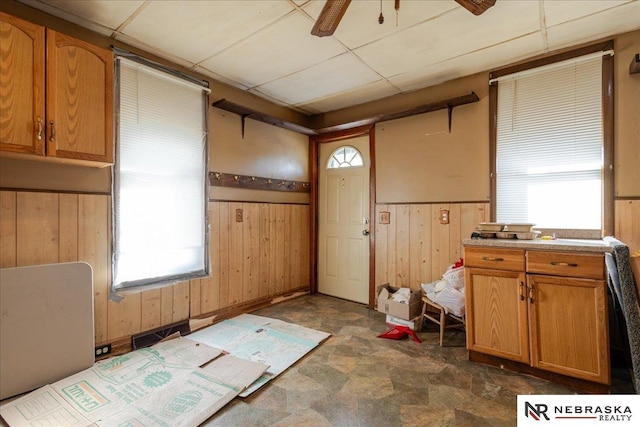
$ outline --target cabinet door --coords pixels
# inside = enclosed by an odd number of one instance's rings
[[[533,300],[529,307],[531,335],[532,366],[558,373],[601,383],[610,384],[609,350],[607,307],[605,285],[604,281],[540,275],[529,275],[527,278]]]
[[[44,155],[44,126],[45,122],[44,99],[45,69],[45,31],[43,27],[0,12],[0,150],[12,152]]]
[[[113,158],[113,52],[47,29],[47,156],[111,163]]]
[[[516,272],[475,268],[466,268],[465,273],[467,348],[479,352],[525,363],[529,363],[527,304],[524,272]]]

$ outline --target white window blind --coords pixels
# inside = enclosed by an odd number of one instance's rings
[[[119,77],[119,119],[114,180],[114,289],[175,281],[205,275],[208,270],[206,200],[206,154],[205,88],[142,64],[118,57]]]
[[[499,78],[498,92],[496,166],[497,220],[501,222],[533,223],[542,228],[583,229],[601,229],[603,188],[602,58],[598,57],[580,58],[518,75]]]

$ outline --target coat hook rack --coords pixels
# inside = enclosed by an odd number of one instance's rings
[[[238,188],[277,191],[308,193],[310,192],[310,182],[290,181],[280,179],[234,174],[229,174],[213,171],[209,173],[209,182],[210,186],[214,186]]]

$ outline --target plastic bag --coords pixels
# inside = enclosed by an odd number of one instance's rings
[[[411,289],[407,288],[401,288],[391,295],[393,301],[405,304],[409,304],[411,293]]]
[[[465,307],[464,282],[464,267],[462,257],[456,263],[449,266],[443,275],[442,279],[428,284],[422,284],[421,286],[428,298],[444,307],[446,311],[458,316],[464,315]]]
[[[464,287],[464,266],[455,267],[456,263],[448,268],[446,272],[442,276],[449,286],[459,290]]]
[[[450,312],[455,315],[460,317],[464,315],[465,307],[465,296],[461,291],[456,289],[452,287],[445,287],[442,291],[437,293],[434,301],[444,307],[446,311]]]

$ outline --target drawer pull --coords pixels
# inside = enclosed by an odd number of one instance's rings
[[[556,261],[552,262],[549,264],[556,266],[563,266],[574,267],[578,267],[578,264],[576,263],[558,262],[554,262]]]
[[[497,262],[504,261],[504,258],[498,257],[493,257],[483,256],[482,259],[486,261],[495,261]]]
[[[524,282],[520,281],[519,286],[519,296],[521,301],[525,300],[524,291]]]

